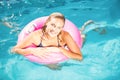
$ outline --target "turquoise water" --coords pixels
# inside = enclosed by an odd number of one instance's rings
[[[0,80],[72,80],[70,79],[77,80],[120,80],[120,33],[119,35],[120,29],[120,4],[120,0],[67,0],[35,0],[0,0],[0,19],[3,21],[8,21],[14,26],[13,28],[9,28],[5,26],[1,21],[0,24]],[[79,61],[69,60],[60,64],[62,66],[61,70],[52,70],[40,64],[35,63],[31,62],[22,56],[17,54],[12,54],[11,55],[10,50],[16,43],[18,34],[23,27],[32,20],[39,17],[48,15],[57,11],[58,11],[64,14],[66,18],[67,18],[77,25],[79,29],[81,27],[84,22],[90,19],[94,20],[97,24],[92,24],[86,27],[88,28],[83,32],[87,34],[86,41],[82,49],[81,50],[83,54],[84,59],[80,63]],[[96,28],[94,27],[100,28],[98,32],[92,29]]]

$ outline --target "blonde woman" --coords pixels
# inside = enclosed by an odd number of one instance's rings
[[[63,14],[56,12],[57,13],[52,13],[48,18],[45,23],[42,29],[35,31],[31,33],[21,42],[16,45],[13,49],[13,52],[15,52],[19,54],[24,55],[31,53],[34,53],[32,54],[41,58],[46,56],[48,52],[52,52],[53,50],[57,52],[57,51],[61,52],[66,56],[72,59],[78,60],[82,60],[82,54],[79,48],[76,43],[68,32],[64,31],[63,28],[65,24],[65,16],[64,18]],[[33,44],[37,46],[37,48],[28,48],[26,49],[24,48],[30,45]],[[65,49],[65,46],[67,46],[69,50]],[[82,27],[82,30],[79,32],[83,33],[82,32],[84,27]],[[83,26],[85,26],[90,23],[91,22],[87,22],[87,24]],[[85,37],[84,35],[83,37]]]

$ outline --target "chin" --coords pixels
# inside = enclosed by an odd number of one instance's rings
[[[49,35],[52,37],[56,37],[58,35]]]
[[[52,37],[55,37],[59,34],[48,34]]]

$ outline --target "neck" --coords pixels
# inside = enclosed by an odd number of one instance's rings
[[[50,39],[55,39],[57,36],[52,37],[47,33],[45,33],[46,40],[47,39],[52,40]]]

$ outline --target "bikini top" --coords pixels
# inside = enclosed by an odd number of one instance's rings
[[[40,43],[37,47],[44,47],[46,46],[43,46],[42,41],[44,34],[43,32],[43,35],[42,35]],[[57,42],[58,42],[57,46],[60,47],[61,47],[60,43],[59,42],[59,37],[57,35]]]

